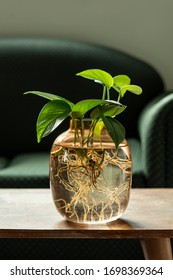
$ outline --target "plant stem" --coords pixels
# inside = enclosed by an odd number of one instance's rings
[[[108,86],[107,89],[107,100],[110,100],[110,92]]]
[[[106,86],[104,84],[103,89],[102,101],[103,100],[105,100],[106,94]]]
[[[120,102],[121,96],[121,94],[120,91],[118,97],[117,102]]]
[[[88,145],[86,146],[92,146],[93,144],[94,129],[97,122],[97,120],[92,120],[92,122],[90,126],[87,138],[83,141],[83,145],[86,144]]]
[[[84,126],[83,119],[79,120],[81,121],[81,144],[83,147],[84,141]]]
[[[75,119],[74,121],[75,132],[74,135],[74,145],[76,145],[77,137],[77,124]]]

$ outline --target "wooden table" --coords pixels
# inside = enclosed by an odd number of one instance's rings
[[[96,225],[89,225],[77,224],[66,221],[59,215],[55,208],[49,189],[0,189],[0,237],[3,238],[85,238],[136,238],[140,239],[145,259],[172,259],[172,254],[170,238],[173,238],[173,189],[132,189],[131,196],[128,208],[121,218],[114,222]]]

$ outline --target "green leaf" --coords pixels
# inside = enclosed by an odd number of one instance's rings
[[[24,95],[28,94],[32,94],[48,99],[52,101],[55,100],[59,100],[64,101],[69,104],[71,108],[75,105],[70,101],[60,96],[44,92],[36,91],[28,91],[24,93]]]
[[[49,134],[58,127],[63,120],[70,114],[71,110],[71,108],[68,103],[65,102],[61,100],[52,100],[45,105],[40,112],[39,116],[38,116],[36,128],[37,128],[37,141],[40,142],[42,138],[48,135]]]
[[[120,86],[121,87],[125,85],[129,85],[131,81],[129,77],[126,75],[118,75],[114,77],[113,76],[114,86]]]
[[[107,105],[109,106],[105,106],[105,108],[104,115],[107,116],[114,117],[118,115],[124,111],[126,107],[127,106],[116,106],[116,107],[113,105]]]
[[[126,85],[128,86],[123,86],[120,91],[120,94],[122,98],[127,91],[128,91],[137,95],[140,95],[142,92],[142,88],[136,85]]]
[[[103,113],[106,116],[114,117],[122,112],[126,109],[126,106],[118,102],[111,100],[110,100],[107,102],[109,103],[95,108],[91,113],[91,115],[90,113],[91,118],[95,119],[99,119],[102,115]]]
[[[109,101],[97,99],[87,99],[85,100],[79,101],[79,102],[75,104],[72,110],[72,118],[81,118],[90,110],[99,105],[105,104],[109,102]]]
[[[102,115],[102,119],[107,130],[110,136],[111,137],[115,144],[116,149],[117,149],[119,144],[124,140],[125,136],[125,129],[123,125],[118,121],[117,120],[110,117],[105,117],[107,116]]]
[[[138,95],[142,93],[142,88],[139,86],[135,85],[131,85],[130,83],[131,81],[129,77],[125,75],[118,75],[114,77],[113,78],[114,82],[113,87],[119,94],[120,92],[121,97],[123,97],[126,92],[129,91],[133,93]]]
[[[125,93],[126,91],[126,89],[124,93],[123,91],[124,86],[125,86],[129,85],[131,81],[129,77],[126,75],[118,75],[114,77],[113,78],[114,82],[113,87],[117,92],[121,94],[121,96],[122,98]]]
[[[101,83],[109,88],[111,88],[113,85],[113,77],[107,72],[103,70],[97,69],[89,69],[87,70],[86,70],[76,74],[78,76],[80,76],[88,79],[93,80],[97,82],[101,82]]]
[[[125,86],[122,88],[127,90],[125,91],[129,91],[135,94],[140,95],[142,92],[142,88],[140,86],[134,85],[129,85]]]

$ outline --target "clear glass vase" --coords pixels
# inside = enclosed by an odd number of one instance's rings
[[[70,221],[80,223],[100,223],[113,221],[120,217],[127,207],[129,199],[132,181],[132,164],[129,146],[125,139],[116,150],[115,145],[107,132],[103,127],[100,137],[95,137],[90,129],[91,127],[91,122],[88,118],[82,121],[70,121],[70,128],[56,138],[53,144],[50,155],[50,185],[55,205],[57,209],[63,217]]]

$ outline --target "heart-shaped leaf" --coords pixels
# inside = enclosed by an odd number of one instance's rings
[[[99,81],[100,82],[107,87],[110,88],[113,86],[114,80],[113,82],[113,77],[107,72],[103,70],[97,69],[89,69],[87,70],[86,70],[76,74],[77,76],[81,76],[88,79],[93,80],[97,82]]]
[[[118,75],[114,77],[113,76],[114,85],[113,83],[113,87],[120,95],[121,93],[121,97],[125,94],[126,90],[125,91],[123,95],[122,93],[124,85],[125,86],[129,85],[131,81],[129,77],[126,75]]]
[[[131,81],[129,77],[126,75],[118,75],[114,77],[113,76],[114,86],[120,86],[121,87],[125,85],[129,85]]]
[[[58,127],[63,120],[70,114],[71,110],[71,108],[68,103],[65,102],[61,100],[55,100],[48,102],[42,109],[39,114],[37,121],[36,130],[37,128],[37,141],[40,142],[42,138],[48,135],[49,134]]]
[[[107,116],[102,115],[102,119],[107,130],[110,136],[111,137],[115,144],[116,149],[117,149],[119,144],[124,140],[125,136],[125,129],[123,125],[118,121],[117,120],[110,117],[105,117]]]

